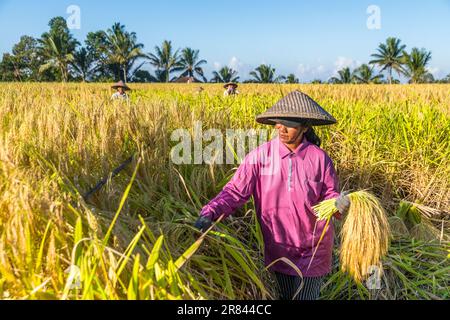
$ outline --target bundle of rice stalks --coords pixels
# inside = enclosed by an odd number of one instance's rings
[[[401,223],[407,230],[404,235],[408,234],[413,238],[417,240],[429,241],[440,240],[438,241],[448,240],[448,238],[444,226],[444,220],[434,219],[443,213],[438,210],[416,203],[403,200],[402,199],[396,212],[395,216],[389,218],[389,222],[391,223],[391,228],[393,228],[393,222],[396,218],[395,225],[397,228]],[[438,228],[439,224],[442,227]]]
[[[391,232],[394,239],[406,238],[410,238],[410,234],[409,230],[402,219],[400,217],[396,216],[392,216],[388,218],[388,219],[390,226]]]
[[[379,290],[372,290],[361,283],[357,283],[346,274],[339,271],[339,262],[335,261],[332,272],[327,278],[321,292],[321,299],[328,300],[388,300],[447,299],[450,295],[450,289],[448,285],[449,263],[447,256],[448,252],[445,247],[438,244],[408,239],[392,240],[388,252],[383,260],[384,272],[383,277],[379,278],[380,284]]]
[[[444,214],[444,212],[440,210],[426,206],[422,204],[418,201],[412,202],[404,200],[400,201],[400,206],[404,205],[408,205],[410,208],[414,208],[421,214],[427,217],[428,218],[432,218],[437,217]]]
[[[395,215],[407,223],[409,227],[411,227],[421,223],[422,219],[421,213],[420,212],[415,204],[405,201],[401,201]]]
[[[344,272],[348,272],[357,282],[361,282],[375,266],[382,270],[381,265],[381,259],[387,252],[391,235],[390,227],[384,210],[377,198],[371,194],[365,191],[358,191],[348,194],[350,201],[350,207],[345,217],[341,232],[341,239],[340,258],[341,268]],[[327,224],[337,210],[335,206],[335,199],[330,199],[324,201],[313,207],[319,220],[327,220]]]

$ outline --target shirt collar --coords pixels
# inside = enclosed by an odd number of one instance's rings
[[[301,159],[304,159],[306,153],[307,145],[308,147],[311,143],[307,140],[305,136],[304,135],[302,141],[296,149],[292,151],[283,143],[279,140],[279,137],[275,138],[279,141],[276,142],[279,144],[279,150],[281,158],[284,158],[290,154],[295,154],[301,157]]]

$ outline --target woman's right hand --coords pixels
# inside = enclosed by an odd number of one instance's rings
[[[212,222],[213,221],[209,218],[204,216],[200,216],[197,220],[194,225],[194,227],[204,232],[211,226]]]

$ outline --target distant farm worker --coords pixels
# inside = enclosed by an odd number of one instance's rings
[[[121,80],[112,86],[112,88],[118,90],[111,96],[111,100],[123,99],[126,100],[128,99],[128,94],[127,96],[126,91],[132,90]]]
[[[237,95],[239,94],[239,91],[237,89],[238,85],[237,84],[233,82],[229,82],[224,85],[225,90],[224,92],[224,96],[228,96]]]
[[[201,86],[195,89],[195,93],[200,94],[204,91],[204,88]]]
[[[350,200],[346,193],[340,193],[337,175],[331,158],[320,146],[320,140],[312,126],[336,124],[335,119],[309,96],[298,91],[290,93],[265,112],[256,117],[256,121],[262,124],[274,125],[278,132],[278,136],[253,150],[244,158],[233,177],[224,187],[218,195],[202,208],[199,219],[195,223],[196,228],[205,231],[221,216],[227,217],[253,196],[257,218],[261,227],[264,243],[264,260],[266,266],[274,275],[277,282],[277,291],[279,299],[312,300],[318,299],[323,279],[331,270],[334,229],[331,221],[318,248],[317,246],[326,222],[317,220],[312,207],[322,201],[328,199],[335,199],[338,210],[334,215],[338,220],[349,210]],[[298,268],[300,272],[282,260],[284,256]],[[312,259],[316,246],[317,251]]]

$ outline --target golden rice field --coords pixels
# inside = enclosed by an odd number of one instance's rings
[[[217,193],[232,175],[237,165],[173,164],[170,160],[172,131],[179,128],[192,129],[195,121],[202,121],[203,129],[264,128],[254,121],[254,117],[291,90],[298,89],[310,95],[338,120],[338,124],[318,129],[323,148],[333,159],[343,190],[368,190],[377,197],[388,214],[393,236],[382,264],[384,270],[379,289],[368,289],[365,283],[357,283],[339,268],[339,242],[336,238],[334,270],[323,286],[321,299],[450,299],[449,233],[450,195],[450,85],[240,85],[240,96],[223,98],[221,85],[202,84],[204,91],[198,92],[198,85],[134,84],[129,103],[110,101],[111,92],[107,84],[15,84],[3,83],[0,97],[0,299],[274,299],[273,280],[262,264],[262,238],[256,222],[253,203],[249,202],[233,216],[217,224],[213,230],[204,236],[192,226],[202,206]],[[136,153],[135,161],[86,202],[80,196],[120,163]]]

